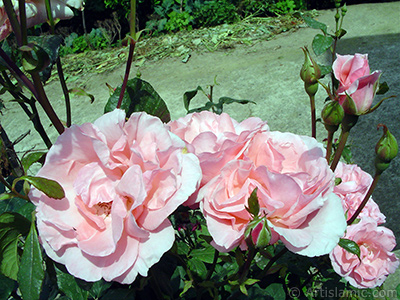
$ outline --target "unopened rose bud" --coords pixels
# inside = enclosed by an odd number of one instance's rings
[[[271,239],[271,232],[267,224],[267,223],[266,219],[263,223],[258,226],[261,226],[261,229],[258,234],[255,244],[256,248],[262,249],[268,246]]]
[[[302,49],[305,55],[305,60],[300,72],[300,76],[303,81],[307,84],[316,84],[318,79],[321,77],[321,71],[318,65],[313,59],[310,55],[309,51],[308,51],[307,47],[302,48]]]
[[[325,126],[328,131],[332,131],[335,132],[338,128],[342,121],[344,117],[344,111],[341,105],[336,101],[328,101],[322,110],[321,115],[322,118]]]
[[[347,7],[345,3],[341,9],[341,13],[343,17],[344,17],[347,11]]]
[[[378,127],[383,127],[383,134],[382,136],[376,145],[375,150],[376,153],[375,166],[378,172],[382,172],[388,168],[391,161],[397,156],[398,152],[398,144],[396,139],[390,132],[386,126],[382,124],[379,124]]]

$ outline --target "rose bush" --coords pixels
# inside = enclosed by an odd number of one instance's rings
[[[344,213],[339,197],[333,193],[334,177],[324,157],[325,149],[315,139],[288,133],[274,132],[263,132],[254,136],[246,150],[243,159],[230,162],[221,170],[221,174],[213,179],[202,188],[199,193],[200,204],[215,246],[219,251],[228,251],[241,244],[244,248],[244,230],[252,217],[245,207],[252,191],[258,187],[257,194],[260,207],[260,216],[266,218],[272,235],[270,243],[275,243],[279,238],[290,251],[309,256],[316,256],[329,253],[335,246],[346,227]]]
[[[336,178],[340,178],[340,183],[334,187],[334,193],[340,197],[342,201],[342,204],[348,220],[352,217],[363,200],[369,189],[373,181],[372,176],[364,171],[356,165],[351,165],[340,162],[335,170],[335,174]],[[359,215],[359,218],[368,217],[375,219],[378,225],[385,223],[386,217],[381,213],[379,208],[375,201],[371,197]]]
[[[389,274],[394,273],[399,265],[399,260],[392,251],[396,244],[395,237],[392,231],[384,227],[378,227],[376,221],[368,217],[363,217],[359,223],[348,226],[346,233],[344,238],[349,239],[357,243],[360,249],[360,257],[347,251],[340,246],[336,246],[330,254],[330,258],[332,263],[333,268],[337,273],[343,277],[353,286],[359,288],[373,288],[381,285]]]
[[[57,262],[64,264],[71,274],[87,281],[95,281],[102,278],[123,283],[132,283],[138,274],[146,276],[149,268],[172,246],[174,239],[174,231],[167,217],[195,191],[201,179],[201,171],[198,160],[194,155],[183,151],[185,146],[184,142],[168,131],[166,127],[158,118],[150,116],[145,113],[135,113],[125,122],[125,111],[116,110],[104,115],[93,123],[86,123],[81,126],[74,125],[62,134],[47,154],[46,162],[37,175],[58,181],[65,191],[65,198],[58,200],[50,198],[33,187],[28,197],[37,205],[37,224],[40,238],[47,255]]]
[[[203,174],[201,185],[202,186],[219,174],[223,166],[228,162],[242,157],[244,149],[254,135],[258,132],[269,130],[267,123],[258,118],[252,117],[245,120],[240,123],[233,119],[226,112],[220,115],[207,111],[189,114],[182,118],[168,123],[170,130],[186,142],[186,146],[189,152],[195,154],[199,159]],[[185,205],[193,205],[196,199],[194,197]]]
[[[27,28],[46,22],[48,19],[44,0],[26,0],[25,4],[27,23]],[[71,8],[79,9],[83,9],[83,0],[50,0],[53,18],[58,19],[67,19],[75,16]],[[0,3],[0,40],[2,40],[8,36],[12,32],[12,28],[9,20],[5,10],[3,0]],[[14,6],[14,10],[19,18],[18,0],[12,0]]]
[[[365,113],[370,109],[377,90],[381,71],[374,71],[371,75],[368,60],[367,54],[344,55],[338,55],[332,66],[334,76],[339,82],[339,86],[336,93],[339,95],[339,102],[343,107],[346,113],[356,115],[360,115]]]

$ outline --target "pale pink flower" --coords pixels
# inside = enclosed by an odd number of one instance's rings
[[[330,254],[332,265],[336,273],[343,277],[353,286],[359,288],[373,288],[381,285],[385,280],[388,275],[395,272],[399,265],[399,260],[392,251],[396,245],[395,237],[392,231],[384,227],[378,227],[376,221],[367,217],[362,219],[359,223],[348,226],[346,233],[345,238],[353,241],[358,244],[361,253],[360,258],[337,245]]]
[[[337,59],[333,62],[332,67],[335,78],[339,81],[339,85],[338,94],[342,93],[346,90],[358,79],[365,76],[370,75],[370,69],[368,61],[368,55],[356,53],[355,55],[342,55],[336,54]]]
[[[27,25],[28,28],[38,24],[45,23],[48,19],[44,0],[26,0],[25,7],[26,11]],[[82,9],[83,7],[83,0],[50,0],[53,18],[58,19],[68,19],[74,16],[74,14],[71,8]],[[0,3],[0,40],[2,40],[8,36],[12,31],[11,25],[5,10],[3,0]],[[12,0],[17,17],[19,16],[18,0]]]
[[[334,193],[340,197],[342,201],[343,208],[347,215],[347,221],[351,218],[363,200],[369,189],[373,181],[372,176],[364,171],[356,165],[351,165],[340,162],[335,170],[335,176],[341,180],[340,184],[336,185],[334,188]],[[381,212],[376,202],[371,197],[357,218],[369,217],[375,219],[378,225],[385,223],[385,217]]]
[[[344,109],[346,113],[354,115],[360,115],[365,113],[370,109],[378,87],[381,71],[374,71],[371,75],[368,62],[368,58],[367,54],[360,54],[356,53],[355,55],[338,55],[332,66],[334,75],[339,82],[339,86],[337,92],[339,96],[339,103]],[[348,97],[349,97],[353,100],[349,101]]]
[[[38,230],[41,242],[48,256],[57,262],[62,263],[73,276],[89,281],[96,281],[102,278],[108,281],[117,281],[121,283],[132,283],[138,274],[146,277],[148,271],[174,243],[174,231],[167,217],[195,191],[201,179],[201,171],[198,160],[193,154],[185,153],[183,141],[168,131],[166,126],[157,118],[143,113],[135,113],[125,122],[125,111],[115,110],[102,116],[93,123],[86,123],[80,126],[73,125],[64,132],[49,151],[44,165],[37,175],[43,177],[55,180],[64,188],[65,198],[58,200],[52,199],[33,187],[29,194],[30,199],[36,204]]]
[[[240,123],[233,119],[226,112],[220,115],[206,111],[198,113],[193,113],[177,120],[168,123],[170,130],[181,138],[186,142],[188,151],[195,154],[199,159],[203,174],[201,185],[202,186],[219,174],[223,166],[228,162],[235,159],[241,158],[246,147],[250,140],[256,133],[269,130],[267,123],[258,118],[252,117],[245,120]],[[193,199],[185,205],[193,205]]]
[[[333,174],[324,158],[324,147],[314,139],[288,133],[272,132],[258,133],[251,141],[244,155],[244,159],[230,162],[221,170],[221,174],[214,178],[201,189],[198,196],[215,247],[221,251],[228,251],[243,243],[244,231],[251,217],[245,208],[251,193],[257,187],[257,194],[260,206],[260,216],[265,216],[272,234],[271,243],[279,239],[293,252],[309,256],[316,256],[329,253],[335,246],[346,228],[346,222],[340,200],[333,192],[334,178]]]

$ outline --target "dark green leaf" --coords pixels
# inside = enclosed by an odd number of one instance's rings
[[[310,17],[306,16],[302,16],[303,19],[308,26],[315,29],[319,29],[323,31],[324,34],[327,34],[327,25],[316,20]]]
[[[214,106],[217,108],[216,113],[221,114],[223,111],[223,105],[228,104],[235,103],[242,104],[246,104],[250,103],[257,104],[253,101],[249,100],[238,100],[228,97],[221,97],[220,99],[219,97],[219,102]]]
[[[312,47],[314,52],[317,56],[320,55],[330,48],[332,44],[333,40],[333,38],[329,36],[325,36],[320,34],[317,34],[314,38],[313,42],[312,43]]]
[[[105,300],[128,299],[135,299],[135,290],[128,289],[124,289],[120,288],[121,289],[109,289],[106,294],[102,297],[101,296],[101,300]],[[76,299],[74,298],[73,298],[74,300]]]
[[[389,91],[389,87],[387,83],[388,82],[382,82],[384,83],[380,83],[379,86],[378,90],[377,90],[376,94],[384,94]]]
[[[202,91],[204,92],[202,88],[199,85],[195,90],[187,91],[184,93],[183,98],[184,106],[187,111],[189,111],[189,107],[191,99],[193,99],[196,95],[198,91]]]
[[[23,156],[22,160],[21,158],[21,163],[25,171],[26,173],[31,166],[31,165],[39,161],[46,153],[47,152],[34,152]]]
[[[343,29],[341,29],[335,33],[336,37],[340,39],[341,38],[347,33],[347,31]]]
[[[15,281],[12,280],[0,273],[0,299],[9,299],[9,297],[12,292],[16,286],[16,285]]]
[[[286,294],[283,288],[282,284],[276,283],[272,283],[274,284],[269,285],[265,290],[267,294],[268,295],[272,297],[273,299],[278,300],[285,300],[286,298]]]
[[[127,81],[127,85],[120,108],[125,110],[128,118],[133,112],[138,112],[143,111],[149,114],[159,117],[162,121],[166,123],[170,121],[170,114],[164,101],[149,83],[137,77]],[[109,99],[105,107],[105,113],[113,111],[116,107],[118,103],[121,87],[118,87]]]
[[[197,274],[200,278],[205,279],[207,273],[207,269],[205,265],[200,259],[196,258],[192,258],[188,261],[188,265],[191,271]]]
[[[48,196],[55,199],[62,199],[66,196],[63,189],[59,183],[53,180],[48,179],[41,177],[27,176],[23,176],[18,179],[19,180],[24,180],[29,182],[30,183],[39,190],[46,194]]]
[[[357,255],[357,257],[360,257],[360,249],[357,243],[351,240],[341,238],[339,241],[338,245],[350,253]]]
[[[325,66],[327,65],[322,65],[318,64],[319,67],[321,71],[321,77],[326,75],[330,73],[331,73],[332,69],[332,66],[329,65]]]
[[[44,82],[50,78],[51,72],[53,66],[56,62],[59,55],[59,50],[61,46],[63,39],[61,36],[55,35],[44,35],[40,36],[28,36],[28,42],[33,42],[42,48],[47,54],[50,60],[50,64],[40,73],[41,80]]]
[[[258,188],[256,187],[252,192],[249,198],[248,199],[248,207],[246,207],[246,210],[251,214],[254,216],[258,216],[260,208],[259,201],[257,196],[257,192]]]
[[[212,264],[214,258],[215,250],[211,245],[207,244],[205,244],[209,246],[205,248],[195,249],[193,249],[190,253],[191,257],[197,258],[198,259],[206,263]]]
[[[39,298],[44,277],[44,272],[43,261],[37,233],[35,225],[35,222],[32,222],[30,231],[26,239],[23,253],[21,257],[21,262],[20,267],[17,278],[18,280],[20,290],[24,299],[30,299],[35,300]]]
[[[96,299],[98,299],[111,287],[112,283],[113,282],[107,282],[103,279],[96,282],[94,282],[90,290],[89,291],[90,296]]]
[[[398,284],[396,288],[397,296],[398,299],[400,299],[400,284]]]
[[[189,247],[185,242],[181,241],[179,243],[178,241],[177,248],[177,253],[180,255],[186,255],[188,254],[190,249],[189,248]]]
[[[183,290],[180,294],[179,296],[182,297],[193,285],[193,281],[185,281]]]
[[[17,280],[17,276],[20,264],[20,258],[18,252],[18,244],[20,235],[15,234],[15,231],[10,230],[2,237],[1,248],[1,262],[0,269],[2,273],[13,280]]]
[[[73,276],[68,273],[62,271],[57,267],[55,267],[57,279],[57,283],[59,288],[65,295],[71,299],[78,300],[84,300],[88,299],[88,292],[81,288],[78,284]]]
[[[3,200],[5,200],[10,199],[15,197],[15,195],[11,193],[3,193],[1,194],[0,195],[0,201]]]
[[[209,101],[202,107],[201,107],[189,110],[187,113],[189,114],[189,113],[205,111],[209,111],[214,105],[215,107],[215,104],[213,102]]]

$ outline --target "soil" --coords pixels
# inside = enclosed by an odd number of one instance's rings
[[[311,45],[312,39],[318,31],[301,25],[300,28],[279,34],[270,40],[260,39],[248,45],[244,44],[235,44],[230,48],[219,51],[203,53],[191,51],[189,61],[182,63],[182,57],[169,57],[157,61],[151,60],[142,61],[131,70],[131,78],[140,72],[141,78],[151,83],[155,89],[166,102],[173,120],[186,115],[182,99],[183,93],[200,85],[204,88],[214,82],[215,77],[218,84],[214,89],[214,97],[228,96],[237,99],[248,99],[257,103],[248,105],[232,104],[224,110],[239,121],[251,116],[256,116],[268,121],[271,130],[288,131],[304,135],[310,135],[310,115],[309,101],[299,77],[299,73],[304,57],[301,47]],[[379,69],[383,71],[381,82],[386,81],[391,89],[386,95],[400,95],[400,26],[400,2],[350,5],[343,26],[349,33],[339,42],[337,52],[341,54],[368,53],[371,70]],[[374,174],[374,147],[383,132],[376,130],[378,123],[385,123],[394,135],[400,138],[400,118],[399,99],[388,100],[373,114],[361,116],[357,125],[352,131],[350,136],[354,161],[370,174]],[[106,83],[113,87],[121,84],[125,68],[121,59],[112,70],[99,74],[78,75],[78,80],[69,83],[69,88],[80,87],[95,97],[95,101],[91,104],[89,98],[74,96],[72,100],[72,113],[73,123],[92,122],[103,113],[104,106],[110,94]],[[398,157],[383,174],[373,197],[387,217],[386,226],[394,231],[399,245],[400,239],[400,224],[397,219],[400,211],[400,161]],[[29,130],[30,134],[14,147],[20,154],[31,149],[45,149],[44,145],[21,110],[15,103],[7,102],[0,121],[12,141]],[[61,119],[65,119],[65,111],[61,89],[58,82],[54,81],[45,86],[47,93]],[[329,25],[329,31],[334,29],[334,10],[319,11],[317,19]],[[57,134],[43,115],[43,122],[52,140],[56,140]],[[317,95],[317,111],[321,111],[326,95],[322,89]],[[326,134],[322,125],[318,124],[317,138],[322,141]],[[195,98],[192,108],[200,106],[206,99],[200,95]],[[322,63],[330,61],[330,57],[318,57],[317,60]]]

